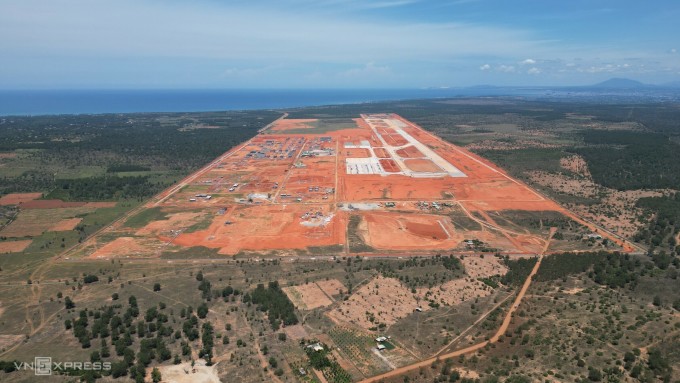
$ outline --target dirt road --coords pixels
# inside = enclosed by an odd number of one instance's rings
[[[474,352],[490,344],[495,343],[504,335],[511,322],[514,313],[524,297],[535,275],[539,269],[544,255],[549,246],[550,240],[556,231],[555,228],[551,228],[550,233],[543,250],[538,259],[535,265],[516,297],[512,305],[506,314],[503,322],[495,334],[487,341],[481,342],[471,346],[445,354],[430,358],[419,362],[390,371],[386,373],[362,380],[360,383],[375,383],[380,382],[385,379],[399,376],[405,373],[429,366],[435,362],[453,358]]]

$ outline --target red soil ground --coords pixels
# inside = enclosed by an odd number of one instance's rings
[[[329,206],[323,206],[292,204],[290,205],[276,205],[242,206],[229,217],[216,217],[208,229],[191,233],[182,233],[172,243],[185,246],[203,246],[211,248],[219,248],[221,254],[235,254],[242,250],[295,249],[303,249],[309,246],[330,246],[344,243],[346,219],[342,214],[337,214],[324,226],[311,227],[302,225],[300,218],[304,213],[320,211],[329,214]],[[225,220],[231,220],[232,224],[224,225]]]
[[[389,135],[382,135],[383,138],[389,145],[394,146],[402,146],[407,144],[408,142],[404,137],[399,134],[393,134]]]
[[[394,160],[390,159],[380,159],[379,161],[382,167],[385,171],[386,172],[391,173],[400,172],[401,170],[398,165]]]
[[[0,197],[0,205],[16,205],[20,204],[37,199],[42,197],[42,193],[11,193],[4,196]]]
[[[438,172],[443,171],[438,166],[428,159],[410,159],[403,161],[409,169],[416,172]]]
[[[368,149],[360,148],[343,148],[344,153],[343,154],[345,155],[349,158],[367,158],[371,157],[371,153]]]
[[[407,147],[396,151],[397,155],[403,158],[421,158],[426,156],[415,147],[413,146],[409,146]]]
[[[60,200],[33,200],[21,204],[21,207],[25,209],[42,209],[63,208],[78,207],[85,206],[88,204],[84,202],[67,202]]]
[[[21,240],[17,241],[0,241],[0,254],[9,253],[15,253],[24,251],[32,242],[32,240]]]
[[[338,202],[394,200],[399,206],[421,200],[428,201],[454,199],[470,211],[488,212],[507,209],[530,210],[563,210],[560,206],[544,198],[524,184],[511,178],[493,164],[463,149],[445,142],[403,119],[403,129],[465,173],[467,177],[414,178],[402,175],[348,175],[345,170],[345,158],[369,156],[365,149],[343,149],[343,143],[368,140],[379,156],[390,157],[364,119],[357,119],[357,128],[334,131],[321,134],[285,134],[286,130],[299,129],[300,121],[281,120],[272,128],[277,134],[262,134],[224,154],[213,162],[161,194],[146,206],[163,206],[174,213],[202,211],[204,217],[213,217],[209,228],[191,233],[183,232],[173,239],[168,237],[171,230],[182,230],[190,224],[189,219],[163,223],[161,232],[152,231],[139,238],[120,238],[97,251],[95,256],[152,255],[160,252],[154,248],[166,241],[179,246],[203,246],[216,249],[222,254],[235,254],[241,251],[260,251],[304,249],[311,246],[317,247],[345,245],[348,213],[338,209]],[[521,253],[540,250],[542,239],[529,235],[506,235],[487,229],[472,232],[458,231],[447,216],[424,214],[413,207],[410,214],[391,211],[364,211],[351,213],[363,215],[361,234],[369,245],[380,251],[452,249],[459,248],[465,236],[470,235],[508,253]],[[335,155],[306,158],[296,157],[313,143],[337,150]],[[432,172],[441,170],[429,160],[411,158],[405,162],[413,171]],[[275,140],[276,158],[247,158],[249,152],[267,147],[266,140]],[[384,138],[393,145],[404,145],[407,141],[400,135],[386,131]],[[387,172],[400,170],[393,159],[384,158],[379,162]],[[401,151],[404,157],[423,155],[412,146]],[[262,194],[269,199],[255,199],[251,205],[244,202],[250,193]],[[201,193],[212,194],[211,200],[188,201]],[[328,221],[305,218],[318,212]],[[60,201],[29,201],[38,204],[65,204]],[[319,136],[332,137],[332,142],[319,144]],[[235,182],[240,185],[233,191],[228,190]],[[282,198],[280,194],[291,194],[292,198]],[[309,191],[309,187],[319,187],[319,191]],[[292,158],[287,156],[288,151],[294,151]],[[281,159],[278,150],[286,152]]]
[[[318,121],[315,119],[294,119],[286,120],[288,119],[283,119],[277,121],[271,128],[272,131],[283,132],[287,130],[308,129],[313,129],[315,126],[306,123]]]
[[[374,147],[373,150],[376,156],[380,158],[391,158],[391,156],[384,148],[380,147]]]
[[[426,249],[435,249],[454,248],[464,239],[462,234],[456,232],[449,219],[443,216],[419,214],[402,214],[387,212],[373,212],[363,214],[366,222],[365,242],[376,249],[393,250]],[[446,228],[446,232],[442,227]]]
[[[49,229],[48,231],[69,231],[74,229],[82,220],[82,218],[72,218],[70,219],[64,219],[60,221]]]

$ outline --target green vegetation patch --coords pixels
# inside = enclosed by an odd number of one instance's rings
[[[165,251],[161,254],[161,258],[166,259],[179,259],[183,260],[190,259],[223,259],[228,256],[218,254],[219,249],[203,247],[204,246],[195,246],[193,247],[182,247],[176,250],[171,250]]]
[[[478,222],[469,217],[458,205],[447,215],[451,218],[451,221],[456,228],[459,229],[469,231],[478,231],[482,229],[482,225]]]
[[[537,261],[537,258],[523,258],[512,260],[505,256],[504,263],[509,268],[508,272],[501,278],[501,282],[506,285],[513,285],[518,286],[523,284]]]
[[[433,287],[454,279],[460,278],[464,276],[464,267],[459,259],[453,255],[445,256],[439,255],[432,257],[413,257],[402,261],[396,262],[379,261],[374,267],[386,277],[397,278],[404,284],[410,288],[415,288],[424,286]]]
[[[144,199],[153,196],[168,186],[170,183],[164,183],[150,182],[149,177],[143,176],[124,177],[114,176],[103,176],[97,177],[70,179],[61,179],[56,181],[56,187],[44,198],[49,199],[59,199],[65,201],[108,201],[124,199]]]
[[[166,220],[168,216],[164,213],[160,207],[154,207],[152,208],[145,209],[139,213],[131,217],[125,222],[125,226],[131,228],[141,228],[154,221]]]
[[[150,171],[151,167],[134,164],[112,164],[107,167],[107,173],[128,172],[139,172]]]
[[[648,197],[639,199],[636,206],[645,209],[649,216],[644,218],[648,224],[647,228],[641,230],[636,235],[634,239],[644,243],[652,247],[664,247],[670,252],[680,256],[680,246],[676,239],[680,230],[680,193],[676,193],[672,195],[656,197]]]
[[[257,288],[250,293],[251,299],[253,303],[259,305],[259,309],[266,312],[271,325],[274,331],[278,330],[283,322],[285,326],[298,324],[299,320],[295,314],[295,309],[293,304],[287,296],[282,290],[277,282],[273,281],[268,284],[266,289],[263,284],[258,284]]]
[[[555,227],[561,230],[567,230],[571,231],[581,229],[585,227],[570,218],[557,211],[538,211],[516,210],[505,210],[503,211],[497,211],[488,213],[494,218],[494,220],[502,226],[514,229],[528,229],[534,232],[547,233],[551,227]]]
[[[363,239],[359,233],[359,226],[361,222],[362,218],[360,215],[351,215],[349,220],[348,227],[348,234],[349,248],[350,252],[354,253],[371,252],[375,250],[372,247],[366,244]]]
[[[677,188],[680,183],[680,146],[669,139],[667,135],[656,133],[632,131],[619,131],[585,130],[581,132],[585,143],[589,146],[573,150],[584,157],[594,180],[604,186],[620,190],[627,190],[647,188]]]
[[[182,232],[186,233],[191,233],[199,231],[208,229],[212,223],[213,221],[213,216],[208,214],[208,215],[203,216],[200,220],[187,228]]]
[[[475,152],[497,164],[513,174],[519,175],[525,172],[537,170],[556,173],[561,172],[567,172],[560,166],[560,159],[568,154],[558,149],[532,148],[525,149],[509,150],[476,150]]]

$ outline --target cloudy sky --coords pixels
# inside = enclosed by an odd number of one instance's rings
[[[680,1],[595,0],[247,0],[0,0],[0,89],[60,88],[409,88],[489,84],[498,85],[583,85],[619,76],[651,83],[680,81]]]

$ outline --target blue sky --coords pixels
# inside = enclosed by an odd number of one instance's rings
[[[244,1],[210,0],[0,0],[0,89],[149,88],[403,88],[472,86],[482,84],[505,85],[580,85],[598,82],[613,77],[626,77],[649,83],[680,81],[680,1],[580,0],[256,0]]]

